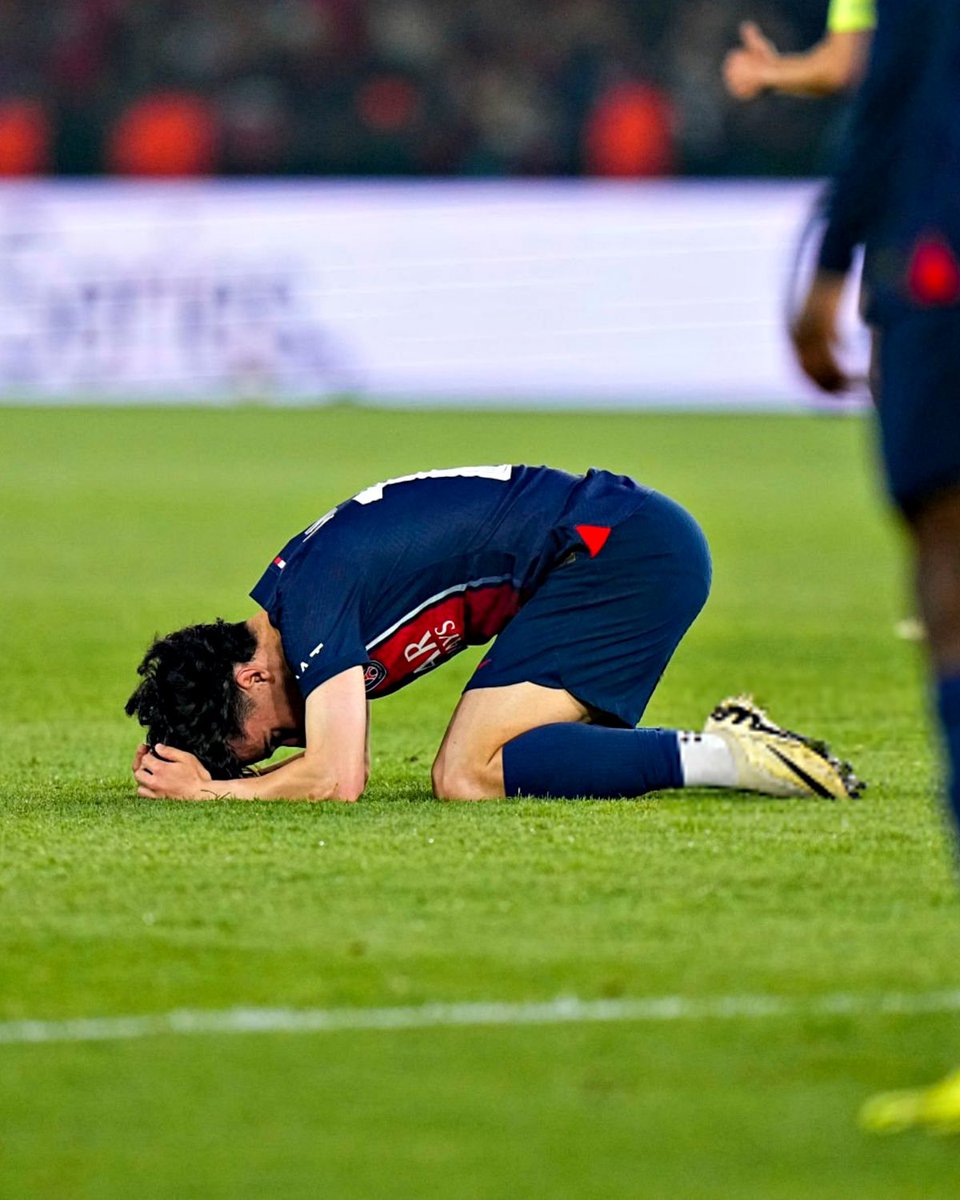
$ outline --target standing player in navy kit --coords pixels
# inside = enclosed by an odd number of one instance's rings
[[[143,681],[126,706],[150,731],[133,764],[140,795],[198,800],[216,797],[357,800],[368,778],[368,702],[396,691],[470,646],[496,640],[471,677],[449,725],[433,767],[434,791],[442,798],[468,800],[510,795],[619,797],[684,786],[728,786],[780,795],[846,796],[858,787],[850,769],[797,735],[781,730],[744,697],[717,707],[703,735],[635,727],[671,655],[706,600],[711,573],[708,548],[698,525],[677,503],[624,477],[597,470],[579,477],[551,468],[508,465],[425,472],[375,485],[344,502],[286,544],[251,592],[261,611],[246,623],[191,626],[153,644],[139,669]],[[243,771],[282,745],[303,746],[306,752],[256,775]]]
[[[836,356],[837,314],[855,246],[863,242],[866,315],[876,333],[874,381],[880,448],[889,494],[905,521],[910,540],[920,609],[928,634],[929,667],[947,774],[946,801],[960,830],[960,0],[878,0],[878,21],[873,51],[854,114],[847,150],[830,190],[817,270],[792,335],[805,372],[825,391],[841,391],[848,383]],[[867,1104],[861,1117],[865,1126],[880,1133],[920,1125],[942,1132],[960,1132],[960,1069],[932,1087],[882,1095]]]

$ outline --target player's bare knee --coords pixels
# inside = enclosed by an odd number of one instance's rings
[[[502,795],[502,785],[498,785],[490,765],[462,756],[455,757],[441,753],[433,764],[432,775],[433,795],[442,800],[472,801],[492,798]]]
[[[432,773],[433,793],[440,800],[472,800],[484,798],[479,787],[477,778],[467,769],[461,766],[441,765],[435,764]]]

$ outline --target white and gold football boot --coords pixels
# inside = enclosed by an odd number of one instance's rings
[[[750,696],[741,695],[723,700],[713,710],[704,727],[704,732],[721,736],[730,750],[736,769],[735,788],[781,797],[816,797],[840,799],[858,796],[866,785],[857,777],[849,763],[843,762],[832,755],[825,743],[785,729],[775,724]]]

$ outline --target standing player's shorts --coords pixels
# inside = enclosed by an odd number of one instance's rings
[[[693,518],[676,502],[651,490],[635,513],[616,525],[594,557],[585,545],[551,571],[539,588],[501,633],[467,685],[467,690],[528,682],[567,691],[590,709],[597,723],[632,727],[638,722],[673,652],[707,600],[712,568],[706,538]]]
[[[880,431],[880,444],[890,495],[907,516],[918,509],[927,498],[945,489],[960,485],[960,309],[940,309],[908,313],[884,324],[877,336],[875,371],[875,393]]]

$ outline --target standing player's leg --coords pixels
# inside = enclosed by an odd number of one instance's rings
[[[884,329],[879,337],[879,368],[875,385],[884,463],[891,495],[906,519],[911,537],[918,602],[927,629],[929,662],[947,769],[947,798],[954,816],[960,821],[960,419],[960,315],[953,309],[909,314]]]
[[[916,567],[916,581],[919,609],[926,625],[936,707],[946,767],[945,794],[955,825],[960,829],[960,487],[943,492],[926,503],[909,517]],[[869,1099],[861,1111],[861,1124],[874,1133],[892,1133],[922,1125],[944,1133],[960,1133],[960,1070],[934,1085],[880,1094]]]
[[[906,518],[911,537],[919,610],[926,626],[930,670],[946,770],[946,798],[955,823],[960,827],[960,421],[956,418],[960,399],[960,317],[955,310],[912,313],[884,330],[880,338],[880,369],[877,382],[877,400],[884,462],[890,492]],[[960,1075],[959,1071],[932,1087],[882,1094],[869,1100],[861,1112],[862,1125],[875,1132],[891,1132],[921,1124],[945,1132],[960,1132]]]
[[[847,795],[857,782],[843,767],[801,738],[780,729],[746,699],[730,701],[716,709],[703,734],[634,727],[679,642],[705,602],[710,578],[709,556],[703,535],[688,513],[668,498],[652,494],[636,514],[614,529],[599,551],[584,549],[552,575],[501,635],[477,670],[453,716],[433,768],[435,793],[448,799],[474,799],[521,794],[554,797],[622,797],[687,786],[739,788],[776,795]]]
[[[915,549],[918,603],[928,632],[928,642],[938,714],[947,766],[946,794],[955,821],[960,825],[960,487],[941,494],[921,509],[910,521]]]

